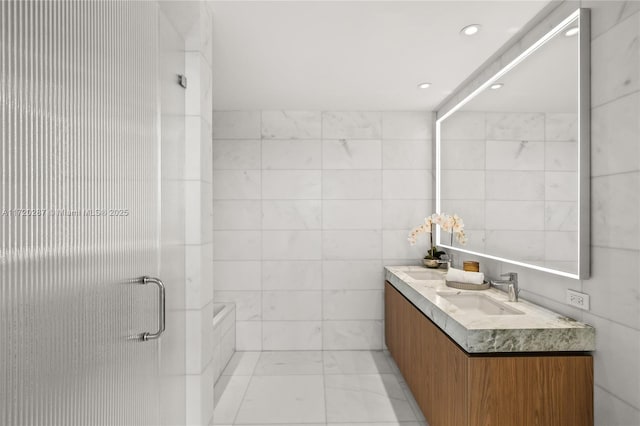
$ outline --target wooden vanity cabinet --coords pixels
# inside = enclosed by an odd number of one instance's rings
[[[389,283],[385,283],[385,329],[386,345],[397,364],[430,426],[580,426],[593,425],[593,367],[592,358],[588,353],[568,354],[563,353],[525,354],[469,354],[462,349]]]

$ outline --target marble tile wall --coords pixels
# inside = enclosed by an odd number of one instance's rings
[[[215,111],[213,125],[213,170],[214,285],[216,301],[234,301],[237,305],[237,346],[239,350],[381,349],[383,345],[383,265],[417,263],[427,249],[426,238],[416,247],[409,246],[406,234],[432,211],[432,192],[431,115],[423,112],[226,111]]]
[[[577,232],[575,219],[577,215],[577,115],[568,113],[492,113],[465,111],[458,112],[444,122],[442,129],[442,210],[451,213],[456,213],[465,219],[470,237],[466,248],[504,257],[521,259],[545,265],[563,265],[565,270],[578,271],[573,254],[577,252]],[[531,237],[525,245],[503,237],[514,231]]]
[[[497,274],[509,271],[518,272],[523,297],[534,302],[593,325],[597,333],[597,349],[594,353],[595,375],[594,403],[595,407],[595,426],[628,426],[640,424],[640,152],[640,47],[640,1],[598,1],[584,0],[580,2],[565,2],[540,25],[537,34],[541,34],[578,6],[590,8],[592,45],[591,53],[592,129],[591,152],[591,220],[591,278],[579,281],[484,259],[485,267]],[[588,313],[565,305],[566,289],[582,291],[591,296],[591,308]],[[557,215],[549,216],[546,221],[560,228],[568,226],[573,209],[566,205],[564,210],[558,208]],[[485,74],[479,73],[472,84],[462,89],[456,99],[462,98],[496,69],[489,66]],[[505,63],[524,46],[524,42],[516,45],[498,61]],[[518,241],[531,241],[524,234]],[[536,39],[535,31],[527,38]],[[455,103],[453,98],[444,108]],[[560,151],[567,147],[555,145]]]
[[[178,203],[183,209],[182,214],[184,218],[183,232],[185,245],[183,258],[185,290],[184,299],[184,339],[185,355],[184,366],[186,374],[183,387],[186,404],[186,419],[181,422],[190,425],[207,425],[213,422],[214,340],[212,324],[213,312],[213,232],[212,125],[212,14],[211,5],[204,1],[183,2],[168,1],[160,3],[161,8],[184,38],[184,73],[187,78],[187,88],[183,92],[185,97],[184,150],[181,156],[173,152],[163,152],[170,164],[182,162],[182,173],[176,177],[184,203]]]

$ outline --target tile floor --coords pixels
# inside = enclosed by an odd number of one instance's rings
[[[365,426],[428,426],[406,384],[388,353],[380,351],[266,351],[262,352],[236,352],[215,386],[215,402],[214,425],[244,425]]]

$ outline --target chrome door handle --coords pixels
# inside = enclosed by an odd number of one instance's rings
[[[165,329],[165,287],[163,283],[160,279],[151,277],[144,276],[146,277],[142,277],[142,284],[147,284],[152,283],[157,285],[159,290],[159,297],[158,301],[159,305],[158,328],[158,331],[154,333],[146,332],[142,333],[140,337],[143,341],[147,341],[157,339],[161,336]]]

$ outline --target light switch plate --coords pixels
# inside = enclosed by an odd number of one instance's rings
[[[587,294],[568,289],[566,295],[566,302],[568,305],[576,307],[580,309],[586,310],[590,310],[590,296]]]

